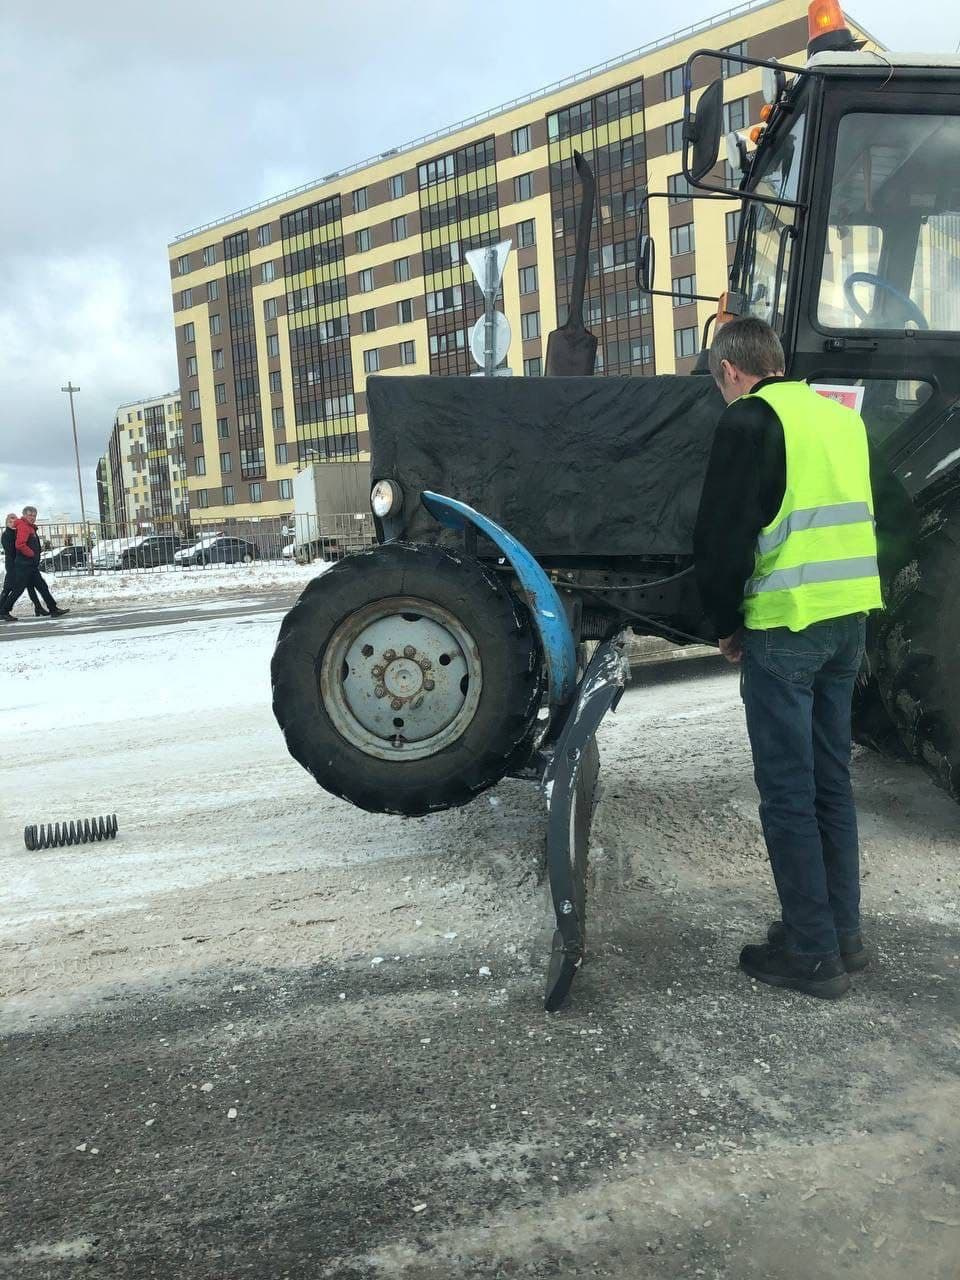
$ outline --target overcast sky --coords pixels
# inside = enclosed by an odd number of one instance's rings
[[[166,245],[183,231],[561,79],[720,11],[720,0],[682,0],[672,5],[644,5],[616,0],[488,0],[474,6],[423,0],[404,6],[382,1],[275,0],[265,5],[243,0],[164,0],[154,5],[118,0],[43,0],[29,5],[0,0],[0,144],[5,182],[0,219],[0,514],[33,501],[45,514],[79,514],[67,399],[59,389],[69,378],[81,388],[77,402],[87,514],[96,516],[95,465],[106,444],[117,404],[175,388],[176,367]],[[849,13],[890,49],[953,52],[960,41],[960,12],[945,0],[858,0]]]

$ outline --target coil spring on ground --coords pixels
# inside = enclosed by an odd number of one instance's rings
[[[94,842],[111,839],[117,835],[118,825],[116,814],[68,822],[33,825],[28,825],[24,831],[24,842],[28,850],[42,849]]]

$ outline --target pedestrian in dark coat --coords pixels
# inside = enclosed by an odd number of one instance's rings
[[[16,530],[18,518],[14,513],[10,513],[6,516],[5,527],[0,535],[0,541],[2,545],[4,561],[4,574],[2,590],[0,590],[0,599],[13,587],[14,578]],[[37,616],[48,616],[47,610],[42,607],[35,587],[31,584],[27,590]]]
[[[21,518],[14,524],[14,553],[11,575],[5,575],[4,589],[0,597],[0,620],[10,622],[17,621],[10,610],[25,590],[29,591],[37,609],[37,595],[43,598],[50,616],[57,617],[69,612],[58,607],[40,571],[40,541],[36,529],[37,510],[33,507],[25,507]],[[3,536],[3,543],[6,563],[8,532],[5,528]]]

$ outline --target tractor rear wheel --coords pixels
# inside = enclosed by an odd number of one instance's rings
[[[324,788],[366,810],[415,816],[466,803],[526,760],[530,753],[543,686],[540,648],[526,608],[512,595],[503,581],[476,561],[433,546],[393,543],[342,559],[310,583],[283,622],[272,662],[273,707],[290,751]]]
[[[960,800],[960,572],[960,500],[955,499],[925,516],[915,561],[902,570],[891,586],[875,661],[877,681],[885,706],[907,750],[954,799]]]

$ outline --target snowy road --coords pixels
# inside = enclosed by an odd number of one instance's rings
[[[773,913],[735,676],[712,658],[646,667],[600,735],[605,790],[594,828],[591,954],[565,1012],[548,1017],[539,1007],[550,922],[540,870],[543,805],[530,786],[509,781],[465,809],[407,822],[360,813],[324,794],[288,757],[269,710],[268,662],[281,610],[48,636],[42,645],[8,645],[0,665],[0,711],[11,747],[0,765],[0,971],[3,1081],[0,1274],[42,1280],[49,1276],[450,1280],[455,1277],[547,1276],[902,1279],[955,1280],[960,1243],[960,995],[960,812],[916,770],[863,757],[857,763],[869,929],[880,960],[836,1006],[756,987],[735,971],[736,951]],[[25,822],[116,811],[121,836],[113,843],[27,855],[21,839]]]
[[[249,596],[224,595],[204,600],[202,591],[198,589],[196,600],[185,600],[181,603],[161,602],[116,608],[102,605],[73,607],[67,617],[58,619],[42,618],[22,611],[17,623],[0,627],[0,642],[27,642],[54,636],[95,634],[206,620],[245,617],[253,614],[288,610],[297,596],[287,589]]]

